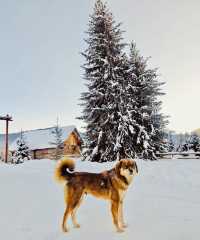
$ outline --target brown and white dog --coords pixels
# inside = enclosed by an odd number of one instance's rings
[[[63,217],[62,228],[64,232],[68,231],[66,224],[68,218],[71,214],[72,222],[75,228],[79,228],[80,226],[76,220],[76,212],[82,201],[84,194],[91,194],[96,197],[105,199],[110,200],[111,204],[111,211],[113,219],[114,224],[118,232],[123,232],[126,225],[123,219],[123,201],[125,193],[133,179],[134,176],[138,173],[138,169],[135,160],[129,159],[122,159],[110,170],[99,173],[77,172],[73,172],[75,167],[74,161],[70,159],[65,158],[59,162],[55,170],[55,177],[58,182],[64,182],[65,186],[64,190],[65,194],[66,209]]]

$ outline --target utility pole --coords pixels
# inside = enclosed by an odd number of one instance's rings
[[[9,121],[13,121],[11,116],[9,116],[8,114],[5,116],[0,116],[0,120],[6,121],[6,128],[5,143],[5,163],[9,162],[8,161],[8,135]]]

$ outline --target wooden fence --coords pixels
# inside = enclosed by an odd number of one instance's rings
[[[175,158],[182,159],[200,159],[200,152],[168,152],[166,153],[157,153],[157,156],[162,158],[163,157],[168,156],[172,159],[175,155],[177,157]]]

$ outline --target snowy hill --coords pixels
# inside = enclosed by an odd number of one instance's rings
[[[52,144],[50,143],[54,142],[54,137],[52,133],[54,127],[50,127],[50,128],[37,129],[33,130],[25,131],[23,133],[24,138],[30,150],[52,148]],[[71,125],[67,126],[60,127],[61,131],[62,129],[62,137],[63,139],[67,139],[69,136],[76,128],[74,125]],[[20,136],[18,136],[18,138],[13,141],[9,148],[11,150],[16,150],[18,146],[17,141]]]
[[[1,191],[0,220],[1,238],[5,240],[13,239],[18,240],[62,240],[67,239],[71,240],[88,239],[107,239],[112,240],[117,239],[130,240],[134,239],[141,240],[198,240],[200,235],[199,221],[200,211],[200,160],[165,160],[152,162],[138,161],[139,170],[139,174],[135,179],[128,192],[125,199],[125,217],[129,225],[125,233],[120,234],[116,233],[111,221],[111,216],[108,202],[94,198],[90,196],[86,196],[78,212],[77,217],[81,225],[81,229],[73,229],[70,222],[70,232],[66,234],[62,233],[60,229],[60,225],[64,209],[63,192],[63,187],[54,182],[53,178],[54,162],[48,160],[36,161],[29,161],[23,164],[15,166],[0,164],[0,187]],[[77,170],[83,170],[97,172],[112,167],[113,163],[98,164],[85,162],[81,162],[77,160]]]

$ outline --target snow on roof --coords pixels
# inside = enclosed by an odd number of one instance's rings
[[[41,129],[39,129],[22,132],[26,143],[30,150],[40,149],[53,148],[55,147],[51,144],[50,143],[55,141],[55,137],[52,133],[53,127],[49,128]],[[76,128],[74,125],[69,126],[61,127],[62,131],[62,136],[63,140],[66,140],[73,131],[77,129]],[[10,145],[9,150],[11,150],[12,151],[17,149],[17,140],[20,138],[18,138]]]

